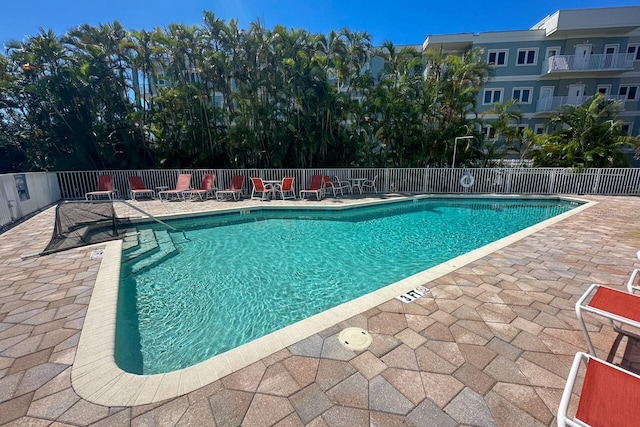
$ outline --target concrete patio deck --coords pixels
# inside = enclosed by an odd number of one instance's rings
[[[94,247],[81,248],[41,257],[30,257],[44,248],[53,228],[54,209],[50,209],[0,235],[0,425],[119,425],[304,426],[545,426],[554,425],[557,406],[574,353],[587,349],[575,317],[574,303],[592,282],[621,288],[638,262],[635,257],[640,245],[640,197],[582,197],[598,204],[470,263],[427,284],[432,293],[407,305],[392,299],[190,393],[158,403],[128,407],[105,407],[78,397],[71,384],[71,369],[101,260],[89,258]],[[255,205],[263,202],[135,202],[142,208],[157,215]],[[340,346],[336,334],[353,325],[370,331],[374,342],[368,350],[356,353]],[[611,329],[590,316],[590,333],[600,356],[605,358],[616,336]],[[346,203],[359,199],[343,198],[304,202],[312,205]],[[299,202],[269,202],[303,205]]]

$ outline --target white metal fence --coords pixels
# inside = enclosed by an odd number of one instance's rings
[[[102,174],[112,174],[120,197],[127,198],[129,191],[128,176],[140,175],[148,188],[165,187],[174,188],[179,173],[192,173],[191,185],[195,188],[199,187],[204,173],[216,173],[215,187],[222,188],[230,186],[232,176],[244,175],[244,192],[248,195],[251,191],[250,177],[260,177],[267,180],[275,180],[294,176],[296,190],[305,189],[309,184],[313,174],[337,176],[342,180],[357,178],[375,179],[378,191],[382,193],[400,193],[525,194],[592,194],[615,195],[640,195],[640,169],[625,168],[607,169],[588,169],[580,171],[558,168],[502,168],[394,168],[278,169],[199,169],[94,171],[33,173],[0,175],[0,227],[61,199],[83,199],[86,193],[97,189],[98,176]],[[29,195],[28,200],[19,188],[23,174],[26,181]]]

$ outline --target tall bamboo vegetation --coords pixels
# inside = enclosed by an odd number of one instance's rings
[[[7,41],[5,54],[0,55],[0,172],[23,170],[60,170],[199,167],[415,167],[448,165],[455,136],[476,135],[458,154],[458,164],[479,165],[491,156],[479,131],[482,118],[477,117],[475,101],[483,84],[491,73],[479,50],[447,56],[438,51],[419,52],[410,47],[399,47],[388,41],[374,47],[370,34],[347,29],[321,34],[278,26],[268,30],[259,20],[241,30],[236,20],[223,21],[210,12],[204,12],[202,25],[171,24],[164,28],[134,31],[126,30],[117,22],[96,26],[82,25],[60,36],[47,29],[20,41]]]

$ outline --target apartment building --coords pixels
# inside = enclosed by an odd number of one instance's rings
[[[493,75],[480,92],[477,102],[479,114],[491,108],[494,102],[516,99],[523,118],[520,127],[534,129],[536,133],[544,133],[546,122],[551,112],[563,104],[578,105],[596,93],[602,93],[608,98],[620,101],[623,110],[619,117],[624,123],[623,128],[632,136],[640,135],[640,6],[562,10],[546,17],[528,30],[436,35],[429,35],[423,43],[423,50],[432,48],[441,49],[446,53],[460,53],[473,48],[481,48],[485,59],[493,68]]]

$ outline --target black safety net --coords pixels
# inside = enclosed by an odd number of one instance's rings
[[[120,238],[130,229],[130,221],[126,218],[118,218],[115,212],[112,201],[66,201],[59,204],[56,209],[55,223],[52,238],[41,255]]]

